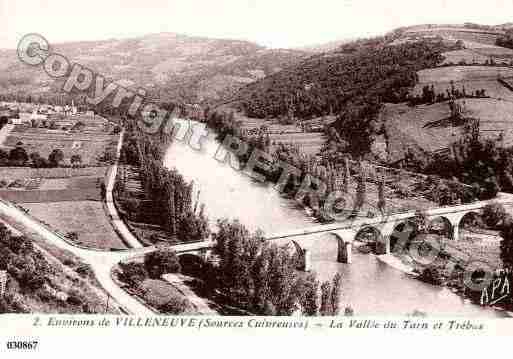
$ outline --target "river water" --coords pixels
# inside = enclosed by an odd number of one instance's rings
[[[353,264],[336,263],[336,241],[331,235],[327,234],[310,238],[303,238],[304,242],[314,243],[312,251],[313,269],[321,280],[330,280],[337,271],[343,275],[341,307],[351,306],[357,315],[406,315],[418,310],[430,316],[457,316],[490,318],[506,316],[502,312],[477,306],[453,293],[449,289],[434,286],[421,282],[382,262],[373,254],[363,254],[353,249]],[[202,144],[200,151],[193,149],[187,144],[176,141],[169,149],[165,159],[166,165],[170,168],[174,167],[188,180],[194,180],[196,190],[201,190],[200,198],[213,225],[216,220],[222,218],[237,218],[251,230],[261,229],[268,233],[307,227],[317,224],[295,202],[281,197],[270,185],[264,185],[253,180],[245,174],[235,170],[228,164],[221,163],[214,157],[220,146],[211,134]]]

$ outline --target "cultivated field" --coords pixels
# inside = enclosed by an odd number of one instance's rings
[[[448,144],[457,140],[462,133],[461,127],[454,127],[449,123],[442,120],[449,118],[451,114],[447,103],[438,103],[433,105],[425,105],[414,107],[410,107],[403,104],[395,105],[387,104],[382,113],[386,122],[388,137],[389,135],[389,152],[391,161],[400,159],[408,147],[417,146],[428,152],[436,151],[447,147]]]
[[[442,53],[445,58],[441,65],[450,64],[456,65],[463,61],[466,65],[474,64],[479,64],[483,65],[491,59],[497,64],[511,65],[513,60],[513,50],[499,47],[489,47],[485,48],[469,48],[462,50],[458,50]]]
[[[76,201],[88,200],[101,201],[101,185],[104,181],[104,176],[85,176],[66,178],[40,178],[20,177],[7,181],[3,179],[0,173],[0,185],[7,183],[5,186],[0,186],[0,197],[17,203],[42,203],[53,202]]]
[[[451,114],[447,102],[413,107],[402,104],[397,105],[387,104],[382,113],[387,123],[389,160],[393,162],[401,158],[409,147],[417,146],[428,153],[444,149],[459,139],[463,132],[463,126],[454,126],[449,120]],[[463,99],[457,101],[464,105],[464,113],[467,117],[480,118],[480,125],[481,135],[485,138],[497,139],[502,133],[503,139],[503,145],[513,145],[513,102],[490,99]]]
[[[64,154],[65,162],[69,162],[70,158],[74,155],[78,155],[82,158],[82,165],[95,166],[102,163],[99,159],[105,152],[106,148],[113,147],[118,139],[117,135],[112,135],[101,133],[71,133],[60,130],[54,130],[38,128],[32,128],[20,125],[15,127],[7,139],[4,145],[9,148],[16,147],[19,142],[28,154],[36,152],[46,159],[52,151],[59,148]]]
[[[299,146],[302,152],[308,155],[314,155],[318,153],[326,141],[322,132],[306,132],[297,125],[283,125],[274,120],[268,120],[268,121],[256,119],[242,118],[242,128],[250,134],[254,132],[263,126],[267,126],[267,132],[270,136],[272,146],[278,146],[280,143],[290,145]]]
[[[513,68],[496,66],[455,66],[453,67],[443,67],[418,71],[419,79],[419,84],[422,85],[436,83],[448,83],[451,81],[457,82],[466,81],[480,81],[493,79],[494,81],[498,76],[507,77],[513,77]]]
[[[71,233],[77,233],[77,238],[72,240],[76,243],[83,246],[102,249],[125,249],[126,247],[114,230],[107,217],[101,202],[93,201],[73,201],[71,202],[35,203],[26,203],[22,206],[29,210],[30,215],[35,217],[47,224],[53,229],[64,235]]]

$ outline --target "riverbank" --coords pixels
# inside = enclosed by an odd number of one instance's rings
[[[501,317],[503,314],[462,301],[460,297],[448,290],[441,292],[442,288],[436,287],[415,279],[381,261],[373,255],[361,253],[357,250],[353,251],[353,263],[349,265],[337,262],[337,239],[328,234],[301,238],[305,247],[315,244],[312,253],[312,269],[321,281],[330,280],[336,272],[343,276],[343,287],[341,297],[341,307],[351,306],[357,315],[405,315],[417,310],[435,316],[459,315],[471,317]],[[235,170],[227,163],[222,163],[215,158],[220,145],[215,138],[215,134],[211,134],[202,143],[202,151],[197,151],[183,143],[175,143],[169,148],[164,161],[169,168],[174,168],[182,174],[187,181],[194,181],[195,185],[201,192],[201,198],[211,222],[224,218],[232,218],[236,217],[252,231],[260,229],[267,233],[275,233],[277,229],[285,231],[319,225],[294,200],[286,199],[270,185],[253,181],[245,174]],[[290,241],[277,241],[278,245],[289,245]]]

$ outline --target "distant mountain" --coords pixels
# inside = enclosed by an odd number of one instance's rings
[[[195,37],[171,33],[161,33],[130,39],[78,42],[52,45],[54,51],[64,54],[70,61],[79,63],[92,69],[112,80],[129,87],[143,87],[155,96],[168,101],[177,99],[187,102],[199,102],[215,100],[230,93],[244,85],[276,72],[306,57],[307,52],[296,50],[271,50],[247,41],[215,39]],[[41,68],[32,69],[19,62],[15,50],[0,50],[0,93],[37,93],[42,94],[55,92],[59,85],[47,76]]]

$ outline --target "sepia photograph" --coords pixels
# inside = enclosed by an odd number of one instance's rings
[[[0,0],[0,319],[35,329],[124,328],[190,328],[218,330],[390,330],[474,333],[513,327],[513,84],[513,1],[420,1],[320,0],[315,2],[251,0],[35,1]],[[0,342],[1,351],[37,350],[38,341],[20,337]]]

